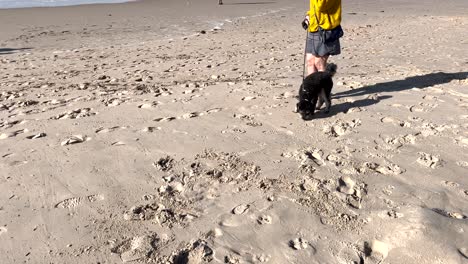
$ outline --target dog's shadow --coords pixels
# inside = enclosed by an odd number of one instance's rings
[[[362,96],[385,92],[398,92],[414,88],[418,88],[422,89],[441,84],[448,83],[454,80],[463,80],[468,78],[468,72],[448,73],[438,72],[424,75],[414,76],[399,80],[381,83],[360,88],[336,93],[332,95],[333,100],[346,97]],[[348,113],[353,108],[362,108],[379,103],[380,101],[391,98],[393,97],[385,94],[384,96],[380,96],[376,99],[369,98],[358,100],[354,102],[346,102],[338,104],[332,106],[329,113],[324,113],[322,109],[316,112],[313,119],[327,118],[335,115],[339,113]]]
[[[332,116],[336,115],[340,113],[348,113],[351,109],[356,108],[362,108],[378,103],[379,101],[387,99],[392,98],[392,96],[384,95],[386,96],[379,96],[378,99],[372,99],[368,98],[360,100],[358,100],[354,102],[344,102],[339,104],[333,105],[328,113],[325,113],[323,109],[320,110],[315,113],[313,119],[305,121],[310,121],[314,119],[317,119],[328,118]]]
[[[28,50],[32,48],[0,48],[0,55],[4,55],[11,54],[25,50]]]

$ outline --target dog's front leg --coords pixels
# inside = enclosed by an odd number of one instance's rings
[[[317,110],[321,109],[322,106],[324,102],[323,98],[320,96],[319,96],[316,108]]]
[[[311,115],[314,115],[316,109],[317,109],[316,105],[317,105],[318,98],[314,98],[311,103],[311,110],[310,108]]]

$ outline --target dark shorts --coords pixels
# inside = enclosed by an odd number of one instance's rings
[[[319,32],[309,32],[307,36],[306,47],[306,53],[308,53],[312,54],[317,57],[322,57],[328,55],[337,55],[341,53],[341,51],[340,42],[338,38],[336,41],[328,43],[324,43],[321,36],[320,36]]]

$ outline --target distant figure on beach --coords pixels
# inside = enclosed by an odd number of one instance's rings
[[[310,74],[318,71],[322,72],[326,70],[327,61],[330,55],[337,55],[341,53],[340,43],[339,39],[343,34],[341,27],[341,0],[310,0],[310,8],[306,15],[302,25],[308,31],[306,43],[306,52],[307,74]]]
[[[220,5],[224,5],[223,4],[222,0],[218,0],[218,4]]]

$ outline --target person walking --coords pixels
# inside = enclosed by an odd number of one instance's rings
[[[330,55],[337,55],[341,53],[341,48],[339,39],[343,34],[341,27],[341,0],[310,0],[310,8],[306,15],[302,25],[308,31],[306,43],[306,55],[307,75],[311,74],[318,71],[325,71],[326,69],[327,61]]]

